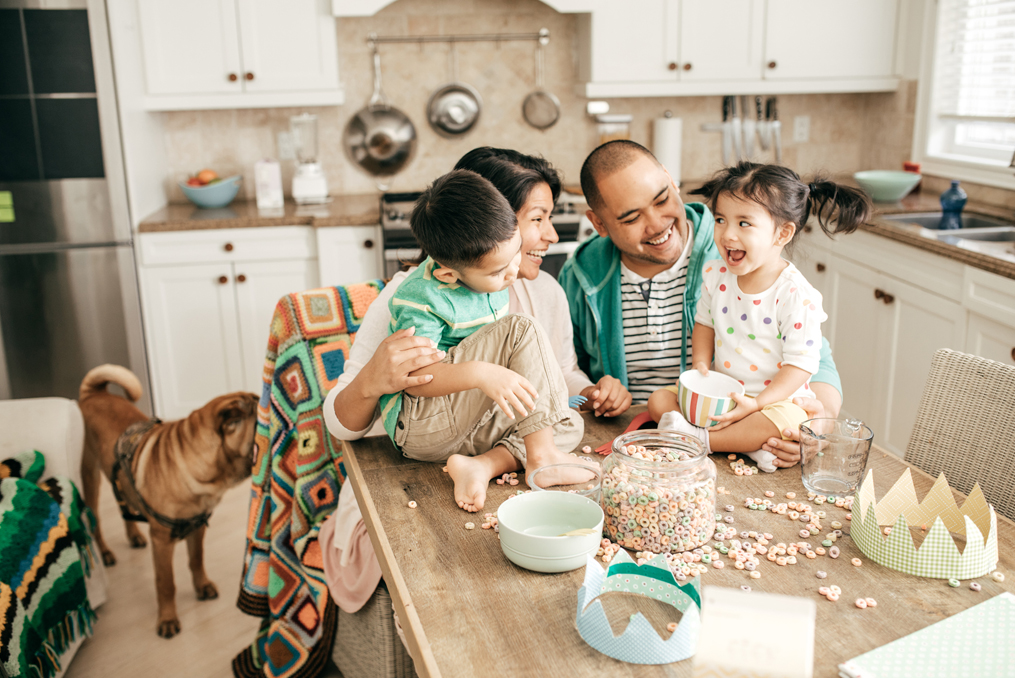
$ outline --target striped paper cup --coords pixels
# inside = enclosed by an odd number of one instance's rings
[[[745,391],[744,386],[731,377],[711,370],[707,377],[696,370],[688,370],[681,374],[678,381],[678,398],[681,412],[687,421],[696,426],[709,428],[717,423],[708,418],[724,414],[735,408],[736,402],[727,395],[732,392],[743,395]]]

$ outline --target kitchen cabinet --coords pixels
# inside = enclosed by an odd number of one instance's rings
[[[383,278],[383,253],[381,229],[379,225],[371,226],[350,226],[318,228],[316,232],[319,269],[320,286],[336,286],[356,283]]]
[[[182,417],[217,395],[239,390],[261,393],[262,375],[271,319],[278,300],[287,294],[319,286],[314,230],[305,226],[140,234],[138,241],[142,303],[156,415],[169,419]]]
[[[968,320],[965,351],[985,358],[1015,366],[1015,327],[1008,326],[982,316],[976,313],[969,313]]]
[[[838,0],[725,0],[639,0],[631,3],[597,2],[588,14],[578,15],[579,76],[586,84],[582,93],[588,97],[617,97],[875,91],[893,91],[898,85],[894,63],[899,0],[858,0],[844,4]]]
[[[335,22],[328,4],[322,0],[290,0],[285,3],[269,0],[137,0],[137,11],[146,85],[145,107],[150,110],[337,105],[344,101],[339,79]]]

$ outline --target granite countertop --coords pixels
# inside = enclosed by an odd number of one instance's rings
[[[318,205],[298,205],[288,199],[282,208],[271,210],[258,210],[255,201],[238,199],[225,208],[215,209],[201,209],[189,203],[170,204],[145,218],[139,226],[139,232],[144,233],[175,231],[303,225],[303,226],[324,227],[375,225],[380,223],[379,194],[335,195],[329,203]]]
[[[917,225],[879,219],[878,215],[938,212],[942,211],[937,194],[913,193],[898,203],[875,203],[875,217],[872,223],[861,225],[861,229],[887,238],[915,246],[925,250],[1015,280],[1015,243],[991,243],[953,238],[954,244],[937,239],[941,231],[927,229]],[[982,203],[968,202],[963,212],[995,217],[1008,222],[1015,221],[1015,215],[1008,209]]]

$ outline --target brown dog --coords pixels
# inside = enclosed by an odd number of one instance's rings
[[[227,490],[251,474],[258,397],[250,393],[239,392],[217,397],[182,420],[155,424],[139,435],[129,464],[122,461],[116,475],[122,489],[125,475],[131,483],[123,492],[128,509],[146,517],[152,542],[159,612],[157,634],[168,639],[181,630],[175,604],[173,557],[175,542],[182,538],[187,542],[192,580],[199,600],[216,598],[219,592],[206,574],[203,562],[203,541],[205,526],[189,520],[210,513]],[[109,381],[122,387],[132,401],[138,401],[142,389],[136,376],[123,366],[105,365],[90,370],[80,386],[79,403],[86,429],[82,469],[85,501],[97,518],[101,471],[113,483],[118,439],[130,427],[150,419],[126,399],[105,391]],[[128,538],[133,548],[143,548],[147,542],[135,522],[125,520]],[[104,541],[100,525],[94,534],[106,565],[114,565],[117,560]]]

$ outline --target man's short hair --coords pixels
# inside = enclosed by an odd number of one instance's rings
[[[593,211],[599,211],[604,205],[597,183],[604,178],[629,166],[642,156],[650,157],[655,163],[659,164],[654,155],[645,147],[635,142],[628,140],[614,140],[599,146],[587,157],[581,169],[580,176],[580,181],[585,200]]]
[[[513,237],[517,228],[517,219],[506,199],[491,182],[472,171],[455,170],[438,178],[423,192],[415,204],[410,219],[410,227],[421,248],[441,265],[458,270],[476,265],[485,255]]]

